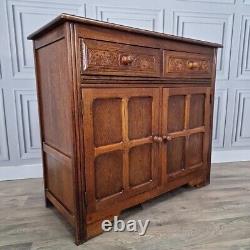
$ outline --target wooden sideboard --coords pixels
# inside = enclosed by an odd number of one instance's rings
[[[76,244],[81,243],[101,232],[101,222],[105,219],[118,215],[125,209],[157,196],[168,191],[186,184],[199,187],[208,184],[210,180],[212,126],[213,112],[213,105],[217,49],[222,45],[132,28],[93,20],[66,14],[61,15],[28,37],[34,41],[34,49],[43,159],[45,196],[47,206],[54,205],[74,227]]]

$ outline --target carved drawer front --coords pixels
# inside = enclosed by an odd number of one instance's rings
[[[161,57],[159,49],[147,48],[139,46],[121,44],[117,43],[100,41],[88,39],[80,39],[81,69],[81,74],[102,75],[110,75],[133,76],[141,76],[160,77],[160,59]]]
[[[208,55],[204,55],[191,53],[181,52],[168,51],[164,51],[164,74],[166,77],[170,77],[201,78],[205,78],[203,77],[210,78],[212,75],[212,57]]]

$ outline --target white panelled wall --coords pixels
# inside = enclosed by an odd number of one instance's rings
[[[148,0],[107,0],[103,1],[97,0],[44,0],[40,1],[32,0],[0,0],[0,29],[1,33],[0,40],[0,180],[36,177],[42,176],[39,128],[32,47],[32,43],[26,39],[27,35],[50,20],[58,14],[63,12],[76,14],[100,20],[133,26],[145,29],[222,43],[224,47],[218,51],[218,58],[213,138],[213,162],[250,160],[250,36],[250,0],[156,0],[152,1]]]

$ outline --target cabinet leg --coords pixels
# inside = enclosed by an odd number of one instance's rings
[[[115,216],[119,216],[122,211],[119,211],[115,213],[111,216],[109,216],[107,217],[102,219],[87,225],[86,227],[87,231],[87,237],[85,238],[89,239],[94,237],[102,233],[103,233],[103,231],[101,227],[103,220],[108,220],[113,221],[114,217]]]
[[[209,184],[209,181],[208,183],[207,178],[203,178],[201,179],[199,178],[198,180],[196,179],[189,182],[188,185],[192,187],[199,188],[203,187]]]
[[[45,207],[48,208],[53,206],[53,205],[47,197],[45,197]]]
[[[207,185],[210,184],[210,179],[211,167],[211,163],[209,163],[208,169],[206,175],[206,181]]]
[[[78,247],[81,243],[82,244],[86,241],[86,237],[84,236],[83,232],[80,232],[82,231],[78,229],[80,228],[75,228],[75,243]]]
[[[204,181],[203,179],[203,181],[192,185],[190,185],[196,188],[200,188],[205,186],[209,184],[205,181],[207,180]]]

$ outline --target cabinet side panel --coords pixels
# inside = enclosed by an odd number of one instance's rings
[[[62,206],[63,213],[73,224],[74,204],[73,181],[73,165],[72,161],[73,155],[73,132],[72,121],[73,117],[72,112],[72,82],[69,75],[68,60],[67,43],[66,39],[63,35],[61,38],[47,43],[35,50],[36,58],[37,87],[39,103],[40,120],[42,133],[41,134],[43,146],[43,155],[45,186],[46,194],[49,193],[50,200],[58,209]]]
[[[74,209],[73,194],[73,184],[72,180],[73,176],[72,169],[72,160],[68,157],[64,155],[44,144],[44,151],[45,153],[44,158],[44,162],[46,169],[47,175],[46,180],[47,178],[47,189],[50,194],[54,196],[54,198],[58,200],[70,214],[73,214]]]
[[[58,41],[43,47],[37,50],[37,65],[39,72],[38,78],[40,93],[41,114],[43,127],[43,141],[47,144],[68,156],[72,156],[72,118],[71,103],[72,89],[71,82],[68,75],[67,52],[66,40],[63,38]]]

